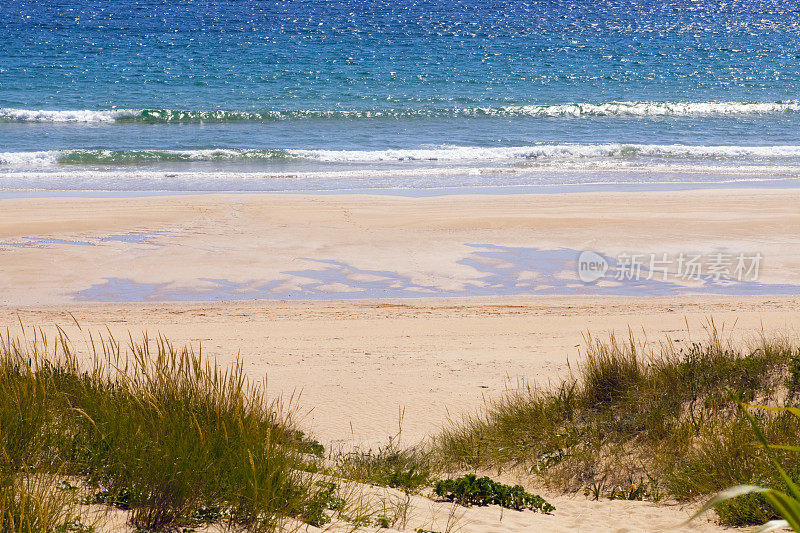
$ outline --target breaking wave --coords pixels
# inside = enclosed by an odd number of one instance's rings
[[[414,149],[362,150],[242,149],[164,150],[109,150],[95,149],[13,152],[0,152],[0,165],[15,167],[98,166],[146,166],[159,163],[307,161],[352,164],[422,162],[456,163],[463,164],[489,162],[514,164],[560,162],[567,160],[628,161],[660,159],[669,160],[691,160],[725,162],[742,160],[757,161],[800,160],[800,145],[770,146],[706,146],[608,143],[604,144],[549,144],[515,147],[476,147],[448,146]]]
[[[358,119],[381,118],[474,117],[620,117],[699,116],[790,113],[800,112],[800,99],[774,102],[633,102],[575,103],[544,105],[517,105],[438,108],[350,110],[331,109],[243,111],[227,110],[118,109],[110,110],[43,110],[0,108],[0,122],[25,123],[137,123],[141,124],[259,122],[301,119]]]

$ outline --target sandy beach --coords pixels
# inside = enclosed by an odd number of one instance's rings
[[[129,333],[162,334],[177,344],[191,344],[224,366],[240,358],[248,375],[256,380],[267,379],[270,395],[291,398],[298,425],[332,448],[378,448],[398,433],[399,414],[403,413],[401,444],[411,446],[435,434],[451,421],[478,411],[483,404],[524,380],[544,386],[567,375],[578,360],[588,332],[601,336],[613,331],[624,337],[628,329],[654,343],[703,341],[710,318],[736,342],[754,341],[761,333],[796,336],[800,328],[799,297],[738,297],[574,298],[518,297],[501,298],[343,301],[61,305],[2,309],[2,325],[18,332],[18,323],[41,326],[48,335],[56,335],[55,324],[62,325],[79,351],[88,351],[88,331],[96,336],[109,330],[122,341]],[[582,494],[568,495],[538,489],[558,509],[554,515],[513,512],[491,507],[458,510],[459,532],[620,532],[664,531],[687,519],[691,507],[627,501],[588,501]],[[445,529],[452,506],[414,496],[410,524]],[[704,519],[677,531],[717,531],[728,530]],[[500,476],[506,482],[532,484],[532,478]]]
[[[262,2],[258,0],[11,2],[0,2],[0,476],[0,531],[109,533],[254,531],[468,533],[709,531],[771,523],[782,517],[800,533],[800,465],[800,409],[800,329],[800,11],[792,0],[633,2],[464,0]],[[732,486],[752,491],[714,505],[706,516],[679,528],[704,502]],[[796,495],[794,506],[772,500],[777,490]]]
[[[690,280],[662,282],[659,275],[639,284],[622,284],[607,277],[590,286],[579,282],[574,263],[580,252],[589,249],[613,260],[623,254],[646,258],[695,253],[762,254],[757,283],[740,294],[798,294],[795,284],[800,267],[797,236],[800,225],[800,189],[732,189],[637,193],[601,192],[568,194],[443,196],[423,198],[357,195],[198,195],[106,199],[70,198],[5,199],[0,217],[0,262],[4,287],[0,303],[9,306],[72,304],[83,301],[201,301],[259,299],[311,299],[531,295],[607,295],[654,296],[703,292],[738,293],[727,286],[699,287]]]
[[[291,401],[301,427],[329,445],[379,446],[397,433],[402,413],[402,442],[414,444],[524,381],[542,386],[565,377],[579,358],[587,336],[627,335],[628,328],[651,343],[687,343],[704,340],[710,319],[736,342],[749,342],[762,333],[796,335],[800,326],[800,296],[769,294],[771,286],[794,287],[800,273],[800,190],[737,190],[677,192],[451,196],[424,198],[374,196],[208,195],[113,199],[61,198],[5,199],[0,214],[0,269],[3,285],[0,326],[19,333],[19,323],[54,334],[56,324],[65,328],[78,351],[88,348],[88,336],[109,329],[116,337],[163,334],[177,344],[189,343],[224,366],[239,357],[252,379],[267,379],[270,393]],[[625,252],[731,251],[760,252],[765,258],[754,294],[704,294],[701,287],[642,285],[622,294],[579,294],[583,286],[574,274],[536,272],[537,256],[522,260],[519,251],[593,250],[609,256]],[[542,527],[552,531],[640,531],[674,524],[686,512],[643,504],[623,504],[628,530],[618,524],[618,502],[593,503],[552,495],[565,511],[543,523],[479,515],[466,530],[508,531]],[[535,281],[547,275],[552,293],[537,296]],[[517,254],[475,254],[479,247]],[[575,529],[574,520],[591,526]]]
[[[118,340],[146,332],[152,337],[160,333],[178,345],[189,343],[226,366],[240,356],[249,375],[258,381],[267,377],[270,394],[296,398],[300,424],[324,442],[378,446],[398,432],[398,411],[403,411],[403,440],[411,446],[453,419],[480,409],[484,398],[494,398],[523,379],[541,385],[564,378],[569,372],[568,362],[577,363],[588,332],[601,338],[612,332],[626,338],[628,329],[652,342],[688,343],[707,340],[705,328],[710,318],[736,341],[755,341],[760,333],[797,334],[800,329],[800,297],[701,297],[656,298],[542,298],[522,297],[400,301],[258,302],[74,305],[3,309],[2,326],[18,330],[18,320],[27,326],[41,326],[53,336],[56,323],[64,328],[79,350],[88,348],[88,332],[103,333],[107,326]],[[74,326],[73,315],[84,331]]]

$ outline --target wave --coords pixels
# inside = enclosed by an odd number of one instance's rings
[[[71,165],[79,166],[106,165],[144,165],[158,163],[183,162],[246,161],[273,161],[290,159],[293,157],[288,150],[250,149],[208,149],[204,150],[66,150],[23,152],[10,152],[0,153],[0,164],[23,167],[36,166]]]
[[[432,148],[372,150],[238,149],[170,150],[66,150],[0,153],[0,165],[15,167],[92,166],[145,166],[158,163],[308,161],[312,162],[354,164],[423,162],[456,163],[463,164],[489,162],[523,165],[557,163],[572,160],[618,161],[693,160],[724,162],[792,160],[800,160],[800,145],[768,146],[717,146],[659,145],[608,143],[604,144],[546,144],[516,147],[483,147],[443,146]]]
[[[284,160],[292,157],[287,150],[239,149],[210,149],[208,150],[176,151],[164,150],[77,150],[64,152],[57,156],[57,162],[61,164],[80,165],[131,165],[164,162],[219,161],[248,160]]]
[[[110,110],[44,110],[0,108],[0,123],[130,123],[137,124],[260,122],[301,119],[344,119],[454,117],[626,117],[700,116],[789,113],[800,112],[800,100],[769,102],[628,102],[545,104],[439,108],[350,110],[332,109],[241,111],[229,110],[118,109]]]
[[[104,110],[100,111],[84,110],[44,110],[0,108],[0,123],[112,123],[119,119],[138,116],[141,112],[140,110]]]
[[[448,146],[420,149],[373,150],[286,150],[290,155],[299,158],[324,162],[360,163],[418,161],[462,162],[475,161],[536,161],[554,159],[596,158],[633,159],[637,157],[658,158],[736,159],[749,158],[767,159],[778,158],[800,158],[800,145],[776,146],[716,146],[660,145],[608,143],[604,144],[547,144],[517,147],[476,147]]]

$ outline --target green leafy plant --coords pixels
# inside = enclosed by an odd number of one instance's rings
[[[479,478],[472,473],[458,478],[437,481],[434,487],[435,494],[445,500],[452,501],[464,506],[479,505],[495,505],[516,510],[523,510],[527,509],[547,513],[554,512],[555,508],[540,496],[526,492],[522,486],[518,485],[512,486],[499,483],[485,476]]]
[[[342,510],[345,505],[345,501],[337,495],[338,486],[334,482],[318,481],[315,484],[316,489],[311,497],[306,500],[301,516],[304,522],[317,527],[330,522],[331,518],[327,513],[328,510]]]
[[[598,501],[603,494],[603,490],[605,486],[605,482],[607,475],[604,475],[601,479],[597,480],[592,480],[591,484],[584,489],[584,495],[596,501]]]

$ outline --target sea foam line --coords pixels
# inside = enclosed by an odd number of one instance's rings
[[[340,119],[462,117],[611,117],[619,116],[646,117],[671,116],[701,116],[755,114],[774,114],[800,111],[800,100],[789,100],[773,102],[643,102],[623,101],[619,102],[513,105],[439,108],[347,110],[331,109],[240,111],[231,110],[118,109],[112,110],[57,110],[0,108],[0,122],[37,123],[148,123],[263,122],[298,119]]]
[[[523,162],[541,163],[593,159],[599,161],[631,161],[644,158],[683,159],[712,159],[731,160],[754,159],[767,160],[800,158],[800,145],[764,146],[708,146],[606,143],[602,144],[547,144],[517,147],[483,147],[443,146],[432,148],[371,150],[240,149],[166,150],[62,150],[0,153],[0,165],[10,167],[92,166],[145,166],[158,163],[264,161],[306,160],[327,163],[362,164],[391,162],[440,162],[444,163]]]
[[[294,157],[325,162],[361,163],[403,161],[436,161],[447,162],[566,159],[575,158],[612,158],[616,159],[633,158],[639,156],[648,157],[737,158],[787,158],[800,157],[800,145],[772,146],[705,146],[607,143],[605,144],[547,144],[517,147],[474,147],[448,146],[419,149],[364,150],[287,150],[288,154]]]
[[[733,167],[730,172],[720,173],[718,169],[676,168],[655,167],[646,169],[614,169],[592,170],[587,174],[577,173],[573,170],[556,174],[542,169],[483,169],[465,168],[427,169],[422,172],[389,170],[367,171],[281,173],[271,174],[260,172],[195,172],[118,171],[52,172],[30,171],[9,172],[0,170],[1,191],[27,190],[58,191],[114,191],[118,192],[153,191],[180,191],[194,193],[209,191],[239,191],[266,192],[289,191],[336,191],[378,189],[403,189],[416,190],[458,188],[478,189],[487,188],[512,188],[533,186],[562,187],[605,185],[636,185],[649,186],[682,184],[711,186],[723,184],[749,183],[758,184],[780,183],[795,184],[800,180],[800,167],[770,169]],[[708,179],[706,174],[716,175],[713,179]]]

